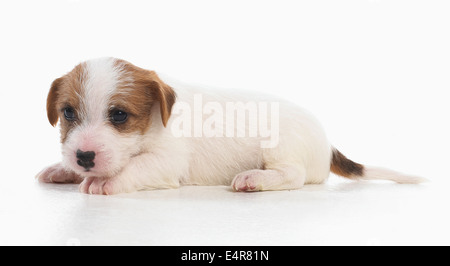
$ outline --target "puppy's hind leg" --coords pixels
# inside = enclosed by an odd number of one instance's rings
[[[233,180],[231,186],[234,191],[243,191],[250,192],[254,191],[277,190],[289,190],[302,188],[305,182],[305,171],[302,167],[291,165],[283,165],[285,166],[261,170],[263,169],[256,169],[243,172],[238,174]]]

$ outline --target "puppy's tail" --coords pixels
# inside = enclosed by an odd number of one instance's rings
[[[356,180],[360,179],[365,180],[388,180],[403,184],[416,184],[428,181],[427,179],[421,177],[408,175],[397,172],[387,169],[377,167],[367,166],[354,162],[347,158],[341,153],[333,147],[332,150],[332,157],[331,161],[330,170],[334,173],[340,176]]]

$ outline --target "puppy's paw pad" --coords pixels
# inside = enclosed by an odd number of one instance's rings
[[[58,163],[44,169],[35,176],[35,177],[39,182],[48,183],[80,183],[82,180],[82,178],[76,174],[72,172],[67,171],[61,164],[62,163]]]
[[[262,186],[260,180],[260,170],[250,170],[252,171],[247,171],[239,174],[235,177],[232,183],[232,189],[235,191],[246,191],[244,192],[260,191],[262,190]]]

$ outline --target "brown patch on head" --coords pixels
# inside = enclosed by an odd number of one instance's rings
[[[73,128],[77,121],[68,121],[65,119],[61,119],[64,115],[64,109],[71,107],[75,112],[79,110],[80,102],[79,96],[81,93],[83,83],[86,78],[83,68],[83,64],[79,64],[70,72],[54,81],[51,86],[47,99],[47,114],[49,121],[52,126],[55,126],[60,119],[61,127],[61,142],[64,142],[67,137],[68,132]]]
[[[338,175],[348,178],[352,179],[356,179],[363,176],[364,174],[364,166],[360,164],[354,162],[345,157],[342,153],[340,153],[337,149],[333,148],[332,155],[331,164],[330,168],[332,172]]]
[[[120,132],[129,133],[137,131],[144,135],[150,125],[150,116],[152,107],[156,104],[160,105],[161,120],[164,126],[166,126],[171,113],[172,106],[175,103],[176,95],[172,88],[159,79],[155,72],[143,69],[135,66],[130,63],[123,60],[116,60],[116,66],[122,69],[122,75],[120,78],[116,93],[110,98],[110,111],[117,110],[121,110],[127,112],[128,116],[128,120],[124,123],[114,125]]]
[[[110,96],[104,119],[107,123],[109,119],[112,125],[121,133],[129,133],[138,132],[143,135],[146,132],[153,121],[150,121],[151,111],[153,107],[159,104],[159,108],[163,125],[166,126],[171,113],[172,106],[175,103],[176,95],[172,88],[163,82],[154,71],[146,70],[133,65],[126,61],[118,59],[114,59],[114,70],[119,74],[117,86],[114,94]],[[61,142],[65,141],[71,129],[81,123],[80,119],[87,116],[87,110],[84,105],[86,101],[81,97],[87,97],[84,91],[84,86],[89,78],[89,74],[86,70],[86,63],[81,63],[70,72],[53,82],[47,98],[47,113],[50,124],[55,126],[60,119],[61,127]],[[114,123],[111,118],[112,114],[119,109],[127,113],[127,120],[122,123]],[[75,114],[76,119],[69,121],[63,117],[65,108],[71,108]]]

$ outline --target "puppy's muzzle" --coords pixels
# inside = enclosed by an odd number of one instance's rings
[[[88,171],[95,166],[94,160],[95,156],[95,152],[93,151],[81,151],[79,148],[76,153],[77,160],[77,164],[85,168],[86,171]]]

